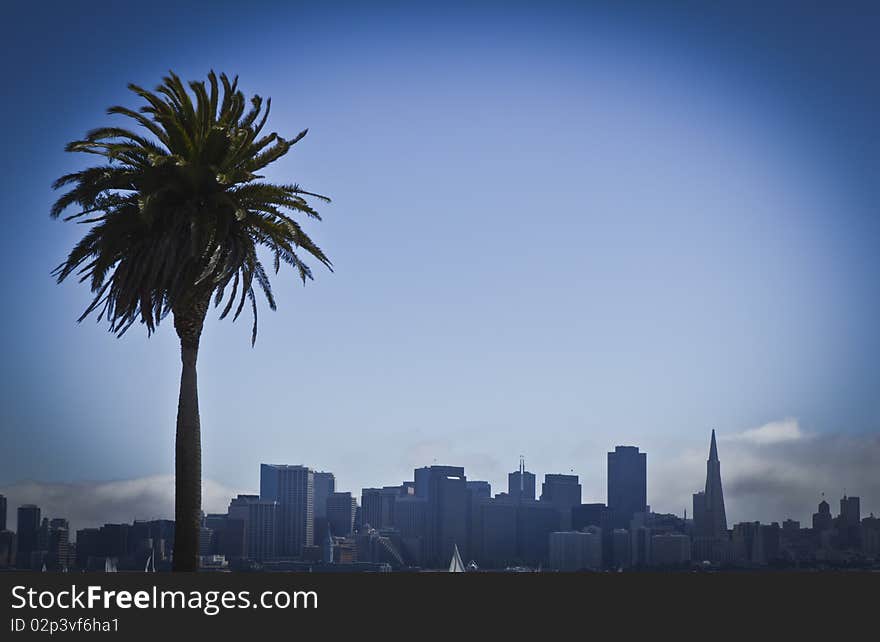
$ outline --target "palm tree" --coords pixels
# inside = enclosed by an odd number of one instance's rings
[[[318,213],[307,203],[307,197],[330,201],[295,184],[278,185],[263,181],[258,172],[287,152],[307,134],[307,129],[288,140],[273,133],[261,136],[272,102],[254,95],[247,113],[245,96],[237,87],[238,79],[210,72],[206,83],[190,82],[193,99],[173,71],[153,93],[131,83],[128,88],[147,102],[137,111],[116,105],[107,111],[130,118],[145,131],[139,133],[119,127],[99,127],[65,149],[103,156],[102,164],[60,177],[52,187],[73,186],[56,201],[50,213],[56,219],[71,205],[79,211],[64,218],[92,226],[53,273],[59,283],[74,274],[90,284],[94,297],[78,321],[94,313],[109,324],[110,331],[121,337],[138,320],[151,335],[170,312],[180,343],[182,366],[176,430],[174,571],[193,571],[198,569],[198,540],[201,503],[201,451],[196,366],[200,336],[212,297],[222,319],[232,312],[234,321],[249,301],[253,315],[252,346],[257,333],[256,283],[273,311],[276,306],[269,279],[257,253],[273,257],[276,274],[282,262],[294,267],[304,284],[313,274],[297,253],[306,252],[330,269],[332,263],[292,217],[296,213],[320,220]]]

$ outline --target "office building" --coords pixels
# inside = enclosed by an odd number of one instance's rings
[[[860,513],[860,498],[851,496],[844,495],[840,502],[840,517],[841,525],[847,527],[855,527],[859,526],[861,520]]]
[[[691,540],[687,535],[680,533],[662,533],[651,536],[651,550],[650,557],[652,565],[657,566],[676,566],[689,563],[691,559]]]
[[[812,517],[812,528],[817,534],[831,529],[833,525],[833,518],[830,511],[830,506],[823,498],[819,503],[817,513],[814,513]]]
[[[362,488],[361,503],[361,525],[368,525],[376,529],[385,529],[393,527],[394,521],[394,510],[397,497],[401,495],[403,491],[398,485],[379,488]]]
[[[554,506],[560,514],[560,530],[565,531],[572,529],[572,508],[581,505],[581,495],[582,491],[577,475],[553,474],[546,474],[542,489],[540,501]]]
[[[16,559],[18,568],[27,569],[31,568],[32,560],[32,554],[38,551],[38,540],[41,521],[41,512],[38,506],[31,504],[27,504],[17,507],[17,546]]]
[[[595,527],[588,527],[583,531],[552,532],[549,537],[549,562],[550,568],[561,571],[599,570],[602,566],[602,539],[601,530]]]
[[[277,537],[276,554],[280,557],[301,557],[303,546],[312,546],[314,542],[314,472],[305,466],[293,465],[275,465],[261,464],[260,473],[260,499],[278,502],[276,523]]]
[[[640,453],[638,447],[630,446],[616,446],[614,452],[607,453],[607,487],[608,497],[607,506],[611,512],[613,525],[617,528],[628,528],[634,515],[647,512],[647,472],[646,453]]]
[[[415,496],[424,498],[427,502],[425,549],[425,563],[432,568],[440,568],[447,567],[457,545],[462,559],[468,560],[468,519],[470,506],[468,501],[467,480],[462,467],[446,466],[431,466],[414,470],[415,488]]]
[[[487,499],[491,498],[491,486],[489,482],[485,481],[467,481],[466,486],[471,495],[472,498],[479,499]]]
[[[536,478],[534,474],[525,470],[524,458],[520,457],[520,464],[518,470],[508,474],[508,495],[514,501],[526,500],[527,501],[534,501],[536,498]]]
[[[593,526],[604,529],[610,527],[609,511],[604,503],[590,503],[588,504],[580,504],[572,508],[572,516],[571,529],[577,531],[582,530],[589,526]]]
[[[333,492],[328,497],[326,501],[326,517],[329,529],[329,534],[335,537],[348,537],[353,531],[357,502],[350,492]]]
[[[14,568],[16,564],[16,535],[13,531],[4,530],[0,532],[0,568]]]
[[[276,557],[276,548],[278,541],[276,529],[279,506],[276,501],[262,498],[255,495],[239,495],[230,502],[228,510],[228,519],[241,521],[244,525],[244,546],[247,558],[257,561],[271,560]]]

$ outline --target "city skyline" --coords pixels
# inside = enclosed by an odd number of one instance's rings
[[[604,453],[615,445],[635,444],[649,454],[647,502],[660,511],[681,514],[704,483],[705,433],[715,427],[723,451],[727,524],[750,518],[808,520],[818,497],[860,492],[863,511],[880,513],[880,338],[875,327],[878,315],[880,155],[878,8],[697,3],[577,3],[417,6],[263,6],[243,17],[234,3],[217,2],[211,14],[159,0],[151,16],[112,2],[93,17],[100,42],[88,42],[69,27],[81,17],[77,7],[11,6],[4,19],[4,42],[14,54],[0,61],[16,100],[2,104],[8,153],[0,161],[0,210],[8,227],[0,238],[0,293],[13,309],[0,327],[0,494],[70,510],[70,520],[92,524],[103,520],[84,498],[105,497],[111,519],[169,516],[178,369],[176,339],[167,323],[150,339],[139,325],[118,342],[96,323],[74,323],[90,298],[83,287],[55,284],[50,275],[82,228],[49,220],[53,179],[81,167],[62,145],[111,120],[104,113],[111,104],[129,104],[128,81],[152,88],[170,68],[187,80],[214,70],[240,75],[243,90],[274,99],[269,126],[286,136],[308,127],[310,133],[267,179],[298,182],[334,198],[308,230],[333,259],[335,271],[302,288],[292,279],[275,282],[279,311],[261,315],[260,338],[251,350],[249,328],[208,317],[199,372],[206,508],[218,509],[229,496],[257,493],[255,463],[277,460],[337,472],[341,490],[396,484],[414,468],[434,462],[456,465],[499,488],[522,455],[533,472],[578,475],[586,502],[606,498]],[[117,26],[132,20],[163,36],[162,45],[132,40]]]
[[[209,570],[262,570],[375,571],[442,569],[450,558],[449,571],[523,569],[576,570],[777,568],[875,567],[880,553],[880,517],[861,515],[861,496],[843,494],[836,518],[824,496],[808,524],[788,518],[763,524],[756,519],[727,525],[718,445],[714,429],[710,437],[703,490],[694,493],[691,518],[658,512],[646,504],[648,454],[633,446],[617,446],[607,453],[608,494],[606,503],[585,503],[577,474],[546,473],[537,498],[534,476],[521,457],[516,471],[509,473],[507,486],[493,493],[489,482],[468,477],[463,467],[432,464],[414,469],[411,478],[391,486],[361,488],[360,505],[352,492],[336,492],[336,474],[297,465],[260,463],[260,494],[239,494],[229,500],[227,511],[201,514],[198,550],[202,567]],[[66,517],[49,517],[35,504],[17,506],[18,527],[14,533],[0,528],[0,568],[43,570],[167,570],[174,558],[174,520],[141,520],[76,530]],[[6,498],[0,494],[0,522],[6,522]]]
[[[98,526],[103,523],[126,522],[136,519],[172,519],[173,515],[170,498],[172,480],[158,477],[145,479],[143,484],[131,484],[129,491],[99,493],[94,497],[103,497],[114,504],[124,505],[123,511],[103,514],[117,516],[111,520],[101,516],[101,501],[91,499],[86,485],[70,484],[59,487],[68,489],[67,494],[54,485],[43,497],[33,491],[41,485],[25,481],[25,493],[14,485],[6,487],[0,485],[0,494],[10,506],[26,504],[49,505],[53,514],[62,513],[77,528]],[[309,470],[316,478],[329,475],[332,481],[324,483],[323,497],[335,491],[348,492],[360,503],[362,491],[394,487],[400,479],[367,480],[366,484],[354,486],[338,482],[339,478],[346,479],[346,471],[321,472],[322,467],[304,463],[284,464],[263,462],[257,467],[260,472],[253,486],[231,490],[208,479],[204,513],[211,513],[227,507],[230,496],[263,496],[271,493],[266,490],[263,471],[275,469]],[[654,512],[694,518],[696,495],[717,486],[718,480],[716,433],[712,428],[708,463],[705,450],[694,449],[693,455],[700,460],[702,471],[687,479],[679,477],[680,487],[686,489],[681,505],[668,509],[673,503],[659,495],[662,491],[654,490],[652,496],[651,459],[643,449],[639,454],[647,458],[645,485],[647,492],[647,506]],[[797,510],[772,513],[767,509],[757,516],[739,508],[732,517],[724,520],[724,525],[740,522],[758,521],[766,523],[791,519],[807,523],[819,500],[858,491],[862,499],[862,509],[865,515],[879,514],[880,499],[875,492],[880,486],[872,475],[861,482],[817,491],[816,495],[801,502]],[[541,498],[548,474],[551,478],[573,475],[578,479],[581,501],[585,504],[609,501],[608,484],[603,482],[601,490],[583,485],[583,479],[574,468],[563,471],[546,471],[528,470],[527,459],[522,456],[515,472],[509,472],[498,479],[489,479],[472,467],[463,466],[472,479],[485,480],[493,490],[506,489],[512,484],[521,470],[534,479],[533,498]],[[754,431],[719,439],[724,446],[734,447],[748,440],[764,443],[790,445],[796,442],[796,425],[779,423]],[[167,508],[141,511],[132,504],[131,498],[153,494],[153,507],[163,504],[156,501],[156,486],[167,485]],[[640,447],[617,444],[607,454],[609,459],[619,450],[635,449],[638,454]],[[68,505],[74,509],[71,517],[65,509],[65,498],[79,495],[80,501]],[[82,507],[84,503],[90,505],[89,517],[81,520],[76,506]],[[728,477],[730,469],[737,470],[735,457],[728,459],[724,475]],[[413,466],[450,465],[434,460]],[[748,486],[747,480],[734,479],[733,487]],[[681,475],[680,463],[684,460],[678,460],[671,465]],[[609,475],[607,466],[601,468],[601,473],[607,482]],[[775,497],[784,506],[787,497]],[[15,513],[11,512],[10,528],[14,523]],[[722,515],[727,501],[722,497]],[[121,485],[130,484],[132,480],[122,480]],[[754,497],[744,503],[755,504]],[[866,457],[870,460],[874,454],[867,452]]]

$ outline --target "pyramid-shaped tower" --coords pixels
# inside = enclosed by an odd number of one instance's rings
[[[720,470],[720,462],[718,456],[715,433],[714,428],[712,431],[709,455],[707,462],[707,472],[704,495],[704,536],[719,537],[725,534],[727,530],[727,525]]]

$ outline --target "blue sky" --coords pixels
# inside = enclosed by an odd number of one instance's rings
[[[743,476],[765,474],[725,460],[724,440],[791,419],[809,439],[850,439],[876,447],[880,422],[878,198],[880,158],[878,9],[851,2],[820,10],[805,3],[675,3],[511,4],[249,4],[192,4],[185,10],[160,1],[146,14],[125,3],[13,7],[2,22],[5,148],[0,160],[3,385],[0,389],[0,488],[29,480],[62,482],[135,479],[171,473],[179,362],[171,324],[149,339],[137,328],[120,341],[92,322],[74,323],[89,299],[87,289],[72,283],[57,287],[48,275],[84,229],[48,219],[53,179],[89,160],[62,153],[63,144],[106,122],[108,105],[139,105],[126,82],[154,87],[169,68],[187,79],[203,78],[209,69],[240,75],[243,90],[274,99],[269,126],[287,137],[308,126],[310,134],[268,174],[334,197],[309,231],[334,260],[335,273],[322,272],[304,289],[290,273],[275,279],[279,311],[263,309],[258,344],[251,350],[248,323],[207,322],[199,364],[205,478],[234,490],[254,490],[260,462],[302,463],[335,473],[342,489],[396,483],[431,462],[465,465],[469,477],[489,479],[498,492],[522,453],[535,473],[575,471],[584,482],[584,501],[604,500],[605,452],[617,444],[638,444],[649,452],[649,501],[657,509],[680,512],[689,491],[699,489],[710,428],[719,430],[722,468]],[[852,464],[842,447],[827,464],[841,475],[802,479],[793,511],[811,511],[819,492],[842,493]],[[696,473],[680,487],[672,464],[689,452],[700,452]],[[745,496],[738,519],[752,518]]]

